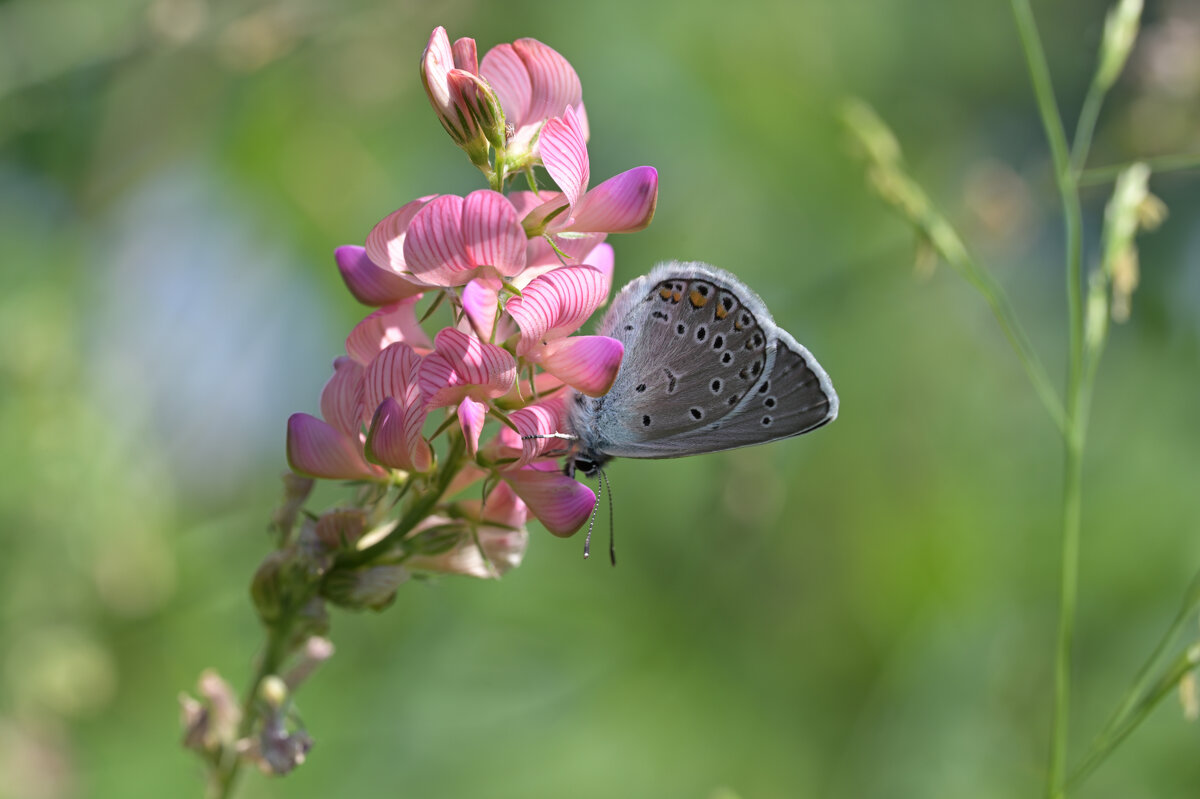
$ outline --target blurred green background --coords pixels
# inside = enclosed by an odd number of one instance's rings
[[[406,587],[383,615],[334,613],[335,656],[300,694],[300,710],[317,743],[307,764],[282,781],[247,773],[242,797],[1009,797],[1040,793],[1047,737],[1057,594],[1060,443],[985,305],[949,270],[916,274],[912,233],[869,193],[834,119],[845,94],[867,98],[895,128],[914,172],[996,271],[1055,376],[1065,348],[1060,220],[1046,150],[1008,4],[922,0],[612,3],[161,0],[4,0],[0,11],[0,795],[32,798],[201,796],[199,761],[179,747],[176,695],[211,665],[242,687],[261,637],[246,593],[279,491],[286,415],[312,411],[348,328],[363,314],[336,276],[333,247],[361,242],[376,220],[417,195],[478,189],[483,182],[439,127],[420,86],[416,61],[435,24],[489,46],[531,35],[562,51],[581,75],[590,121],[593,182],[640,163],[659,168],[658,216],[645,233],[615,237],[618,284],[664,259],[703,259],[734,271],[769,300],[776,318],[822,359],[843,398],[838,422],[802,439],[714,456],[612,465],[620,568],[581,559],[581,539],[557,540],[537,527],[524,565],[500,583],[453,579]],[[1200,556],[1196,492],[1200,439],[1200,178],[1193,172],[1152,179],[1172,216],[1142,243],[1143,276],[1129,323],[1115,329],[1099,380],[1087,461],[1073,753],[1101,723],[1173,613]],[[1193,1],[1148,2],[1143,35],[1101,118],[1092,164],[1200,148],[1200,10]],[[1188,797],[1200,793],[1200,732],[1170,699],[1078,795]],[[1035,3],[1064,115],[1074,120],[1093,67],[1106,2]],[[1085,193],[1086,264],[1094,264],[1106,187]]]

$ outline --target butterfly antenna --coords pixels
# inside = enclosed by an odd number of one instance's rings
[[[610,559],[612,566],[616,565],[614,533],[613,504],[613,497],[610,484],[608,480],[607,476],[602,467],[597,466],[607,494],[610,514]]]
[[[587,560],[590,556],[590,540],[599,506],[599,497],[597,497],[597,501],[594,505],[592,513],[590,517],[588,529],[585,539],[585,543],[583,557]],[[601,480],[598,484],[597,489],[599,493],[603,494],[603,483]]]

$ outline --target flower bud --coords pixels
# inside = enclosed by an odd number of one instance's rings
[[[387,607],[395,598],[396,589],[410,577],[409,571],[405,567],[398,565],[379,565],[356,569],[346,569],[335,571],[325,580],[322,588],[323,596],[336,605],[354,610],[367,608],[378,611]]]
[[[269,626],[278,622],[298,609],[309,600],[330,563],[330,556],[315,554],[310,548],[294,545],[271,553],[263,560],[252,581],[251,594],[262,621]]]
[[[1111,9],[1106,17],[1100,53],[1100,60],[1095,79],[1096,84],[1103,90],[1107,90],[1113,85],[1123,69],[1138,33],[1143,4],[1143,0],[1119,0],[1118,4]]]
[[[1103,267],[1103,273],[1110,283],[1112,291],[1111,315],[1115,321],[1122,322],[1129,318],[1131,297],[1139,282],[1139,262],[1135,239],[1139,229],[1148,229],[1161,223],[1166,214],[1166,207],[1160,200],[1149,193],[1148,184],[1150,169],[1145,163],[1135,163],[1123,171],[1117,178],[1112,196],[1105,210]]]
[[[314,487],[315,482],[312,478],[303,476],[292,472],[285,472],[282,476],[284,487],[284,496],[280,505],[272,514],[271,526],[284,540],[289,535],[294,527],[299,512]]]
[[[315,536],[322,546],[330,550],[353,548],[365,531],[367,522],[366,513],[359,509],[343,509],[328,512],[322,515],[316,523],[314,531]]]

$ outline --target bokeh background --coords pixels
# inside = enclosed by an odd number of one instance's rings
[[[842,418],[811,436],[749,450],[678,460],[613,464],[619,568],[580,559],[582,543],[536,530],[524,565],[499,583],[454,579],[406,586],[386,613],[334,613],[336,655],[301,693],[300,710],[317,743],[307,764],[282,781],[248,773],[242,797],[1010,797],[1039,793],[1046,749],[1057,592],[1060,443],[984,304],[948,269],[918,270],[912,233],[869,193],[835,120],[843,96],[863,96],[894,126],[914,171],[1004,283],[1051,371],[1060,376],[1065,348],[1061,232],[1045,144],[1007,4],[928,0],[580,3],[374,0],[3,0],[0,20],[0,797],[40,798],[201,796],[199,761],[179,747],[176,696],[212,665],[241,687],[260,637],[246,587],[269,542],[265,525],[278,496],[286,415],[316,409],[319,390],[350,326],[364,313],[341,286],[331,255],[411,197],[483,186],[428,109],[416,60],[435,24],[490,45],[532,35],[566,54],[583,78],[595,177],[651,163],[662,179],[657,218],[645,233],[613,237],[619,283],[666,259],[704,259],[738,273],[828,368],[842,396]],[[1143,276],[1129,324],[1116,328],[1099,379],[1087,462],[1073,752],[1097,728],[1166,624],[1199,561],[1200,173],[1154,177],[1171,217],[1142,243]],[[1187,0],[1147,2],[1144,35],[1102,115],[1092,164],[1200,148],[1200,8]],[[1078,795],[1190,797],[1200,792],[1200,732],[1170,699]],[[1035,3],[1062,108],[1074,120],[1093,67],[1106,2]],[[1087,265],[1093,265],[1107,187],[1086,192]]]

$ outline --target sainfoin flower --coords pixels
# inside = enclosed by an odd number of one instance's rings
[[[408,569],[497,577],[520,562],[528,540],[525,524],[536,519],[554,535],[571,535],[589,518],[596,494],[558,469],[567,387],[598,397],[612,386],[624,352],[616,339],[578,333],[611,291],[614,255],[606,236],[639,230],[651,221],[657,201],[657,171],[640,166],[592,186],[587,123],[578,74],[557,51],[531,38],[497,46],[478,59],[473,39],[450,40],[444,29],[436,28],[421,59],[421,79],[434,111],[453,140],[488,177],[488,187],[464,195],[432,194],[412,200],[386,216],[368,232],[364,244],[339,247],[334,260],[351,295],[373,309],[352,331],[321,396],[320,417],[300,413],[290,417],[287,436],[289,465],[299,474],[375,486],[358,505],[378,530],[345,539],[341,550],[379,555]],[[546,184],[535,189],[505,193],[518,172]],[[363,554],[345,557],[357,564],[373,562]]]

